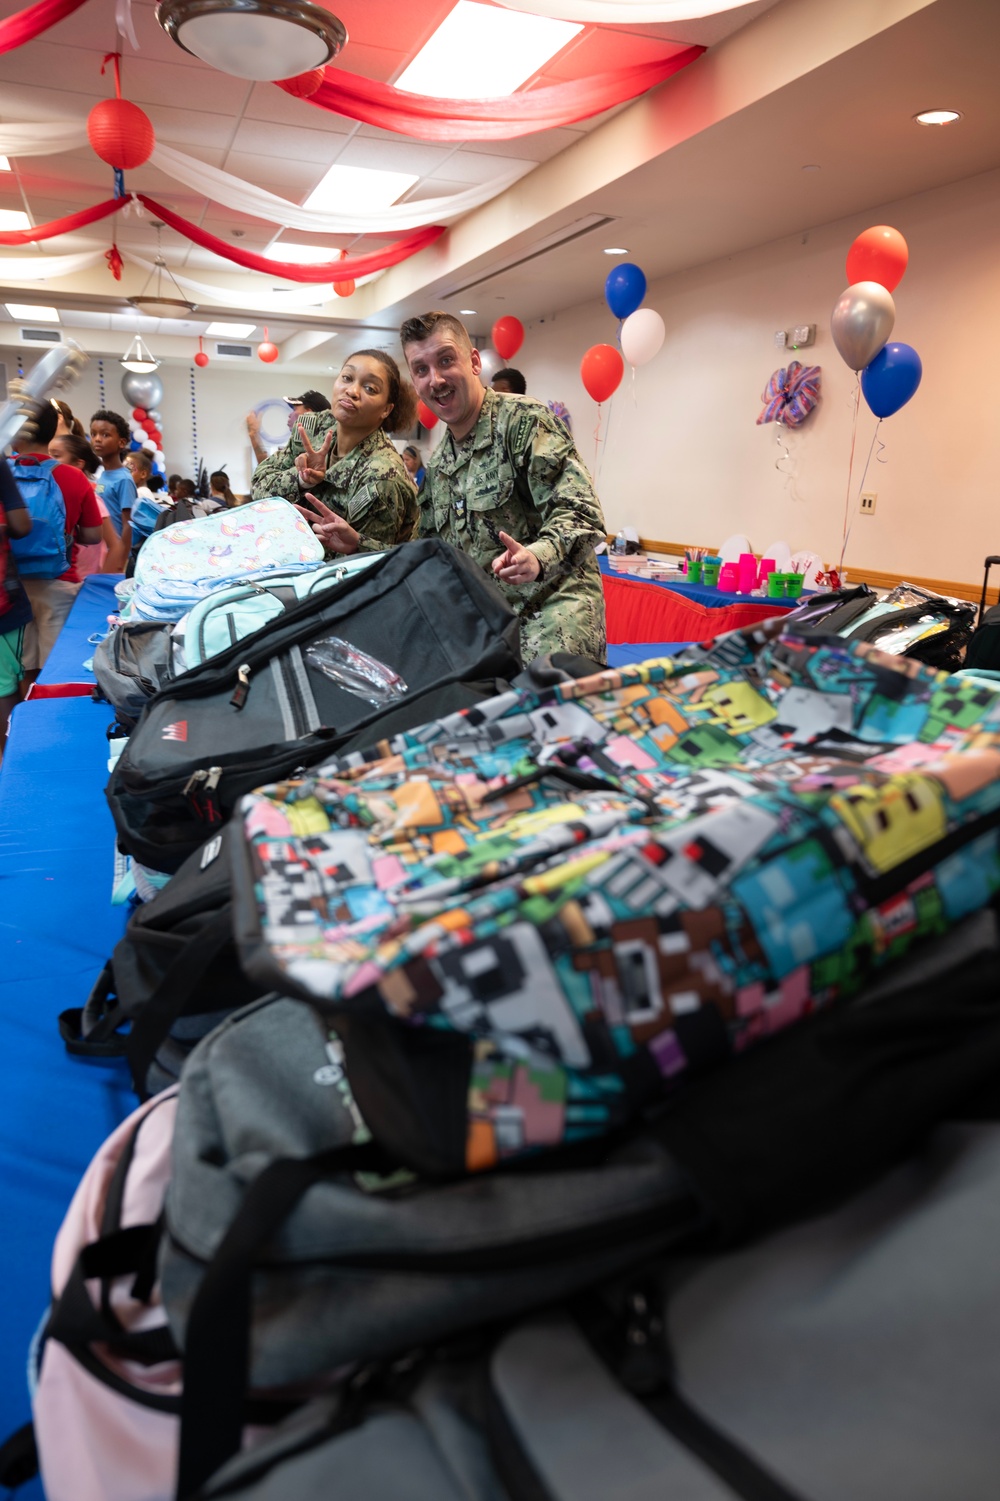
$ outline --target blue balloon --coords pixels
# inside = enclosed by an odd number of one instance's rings
[[[889,342],[885,345],[861,374],[861,387],[869,408],[880,419],[893,415],[905,405],[918,389],[922,376],[922,363],[915,349],[904,343]]]
[[[635,264],[626,262],[614,267],[607,277],[605,285],[605,294],[608,305],[613,314],[620,319],[625,319],[640,307],[645,296],[647,284],[643,271]]]

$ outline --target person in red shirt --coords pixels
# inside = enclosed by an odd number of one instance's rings
[[[79,589],[81,581],[71,560],[69,567],[56,578],[22,577],[21,581],[30,599],[34,620],[26,629],[23,649],[24,689],[34,681],[45,662]],[[101,540],[101,517],[93,487],[81,470],[57,463],[52,472],[64,501],[67,556],[72,557],[75,542],[88,545]],[[20,464],[46,463],[50,460],[46,449],[56,430],[59,414],[54,404],[45,401],[31,425],[32,439],[17,450],[16,457]]]

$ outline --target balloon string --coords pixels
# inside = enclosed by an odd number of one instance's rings
[[[596,463],[594,479],[596,485],[599,480],[602,467],[604,454],[607,450],[610,434],[610,430],[614,407],[614,392],[609,401],[607,422],[599,456]]]
[[[597,420],[595,425],[594,434],[595,454],[594,463],[595,479],[597,471],[599,459],[600,439],[600,431],[602,415],[602,404],[598,402],[597,409]]]
[[[857,379],[854,395],[854,406],[849,467],[847,482],[843,528],[843,541],[838,568],[838,572],[842,573],[844,561],[850,530],[849,524],[851,491],[858,422],[861,389],[859,379]]]
[[[882,419],[880,418],[877,422],[875,430],[858,487],[858,498],[863,493],[866,480],[876,443],[878,443],[879,453],[876,457],[878,462],[883,463],[888,461],[881,458],[881,452],[886,446],[879,436],[879,431]],[[844,541],[844,546],[841,556],[840,565],[842,571],[844,555],[853,526],[853,516]]]

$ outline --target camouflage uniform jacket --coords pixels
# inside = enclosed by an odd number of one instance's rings
[[[375,430],[345,457],[337,457],[335,435],[324,481],[310,488],[320,501],[343,517],[359,534],[359,551],[382,550],[414,536],[420,515],[414,487],[396,449],[382,430]],[[280,496],[292,502],[305,504],[295,468],[295,457],[304,450],[296,427],[289,442],[259,463],[252,477],[252,499]],[[336,433],[336,423],[330,411],[305,414],[301,420],[310,442],[316,448],[331,429]]]
[[[589,474],[566,427],[533,398],[487,392],[474,430],[458,444],[448,432],[427,461],[425,481],[419,495],[421,536],[435,535],[463,550],[493,576],[490,563],[504,550],[498,534],[501,529],[534,552],[543,568],[540,577],[528,585],[499,585],[520,618],[522,651],[526,662],[541,653],[559,650],[576,652],[602,663],[607,659],[603,587],[594,549],[606,536],[603,514]]]

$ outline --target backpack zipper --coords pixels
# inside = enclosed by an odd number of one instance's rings
[[[196,816],[201,820],[210,824],[222,822],[222,814],[217,789],[222,773],[221,766],[213,766],[207,769],[196,770],[188,779],[183,788],[182,794],[189,802]]]
[[[249,664],[244,662],[237,668],[237,683],[229,701],[237,710],[241,710],[244,706],[250,690],[250,677],[252,670]]]

